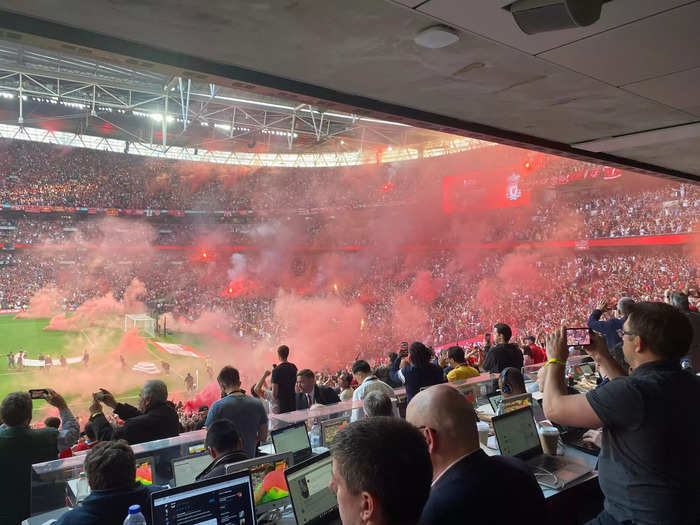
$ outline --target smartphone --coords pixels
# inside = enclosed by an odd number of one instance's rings
[[[589,346],[591,343],[591,333],[589,328],[567,328],[566,331],[566,342],[567,346]]]
[[[31,389],[28,391],[31,398],[32,399],[45,399],[48,395],[48,389]]]

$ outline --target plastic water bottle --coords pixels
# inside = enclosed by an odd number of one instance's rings
[[[320,429],[317,421],[314,421],[312,428],[310,432],[310,440],[312,449],[320,447]]]
[[[146,521],[144,516],[141,512],[141,507],[137,504],[129,507],[127,516],[122,525],[146,525]]]

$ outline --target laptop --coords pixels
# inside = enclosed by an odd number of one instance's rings
[[[544,455],[541,445],[531,406],[528,406],[493,418],[492,422],[501,455],[513,456],[523,460],[534,474],[539,484],[547,488],[560,489],[592,471],[589,467],[566,457]]]
[[[336,495],[329,487],[332,471],[332,460],[329,450],[293,467],[287,469],[285,473],[297,525],[340,525],[341,523]]]
[[[292,453],[269,455],[230,464],[226,465],[226,473],[231,474],[245,469],[251,474],[254,502],[256,515],[261,515],[275,509],[282,508],[290,504],[289,492],[284,474],[285,470],[291,462]]]
[[[271,435],[274,448],[277,454],[286,453],[293,453],[292,464],[296,465],[312,456],[312,451],[310,442],[305,423],[306,422],[302,421],[286,427],[272,431]]]
[[[502,398],[502,394],[498,394],[494,393],[494,394],[489,395],[488,399],[490,404],[493,409],[494,413],[497,411],[500,402]]]
[[[251,477],[247,470],[237,473],[198,482],[154,493],[150,497],[152,525],[224,524],[224,523],[252,525],[257,524],[254,509]]]
[[[174,479],[174,485],[178,487],[195,482],[195,478],[206,469],[206,467],[214,460],[208,453],[201,453],[199,454],[186,456],[171,460]]]
[[[321,444],[326,447],[329,447],[339,430],[345,427],[349,422],[351,418],[345,417],[337,418],[321,421]]]

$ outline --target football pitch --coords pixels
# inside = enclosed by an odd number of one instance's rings
[[[119,349],[126,332],[117,328],[93,327],[78,331],[43,330],[49,323],[49,318],[33,319],[18,319],[13,315],[0,315],[0,401],[10,392],[27,390],[33,388],[53,388],[65,397],[72,409],[77,412],[85,412],[91,391],[86,391],[88,385],[92,388],[101,381],[104,387],[113,391],[118,400],[135,404],[141,386],[147,379],[158,378],[166,381],[171,394],[184,391],[183,377],[188,371],[194,374],[196,368],[204,372],[204,360],[166,353],[154,345],[153,341],[183,344],[199,349],[207,347],[205,337],[189,334],[172,334],[154,339],[141,332],[140,348],[136,351],[124,353],[128,366],[125,370],[119,363]],[[29,360],[38,359],[39,355],[51,356],[54,366],[48,370],[38,367],[26,366],[21,370],[9,366],[8,353],[16,354],[21,349],[25,351]],[[161,369],[165,361],[170,365],[170,374],[157,373],[152,375],[132,370],[136,362],[149,362]],[[64,367],[58,366],[61,355],[68,359],[81,357],[87,348],[89,355],[89,364],[86,368],[82,363],[69,364]],[[46,410],[45,401],[34,400],[35,419]],[[92,381],[84,380],[92,374]],[[105,369],[114,372],[105,375]]]

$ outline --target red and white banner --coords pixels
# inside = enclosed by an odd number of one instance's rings
[[[153,344],[160,349],[165,352],[170,354],[191,357],[202,358],[205,357],[194,350],[194,349],[188,346],[179,344],[160,342],[154,342]]]

